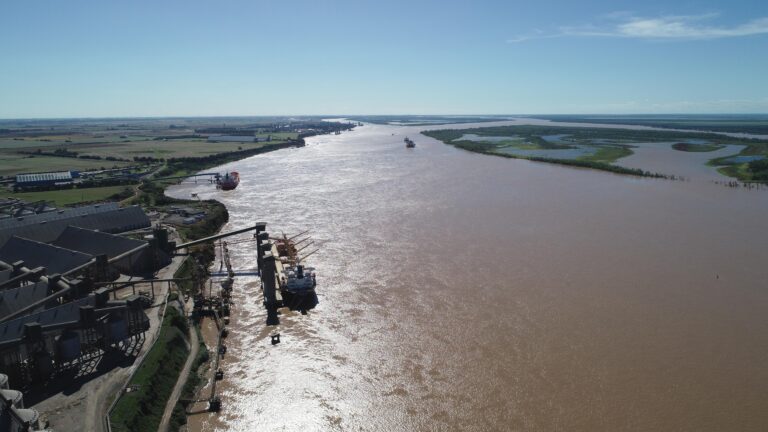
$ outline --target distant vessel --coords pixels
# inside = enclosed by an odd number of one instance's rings
[[[406,148],[414,148],[415,146],[415,142],[407,137],[405,137],[404,141],[406,145]]]
[[[226,191],[235,189],[239,183],[239,172],[228,172],[223,176],[219,176],[217,179],[217,188],[221,189]]]

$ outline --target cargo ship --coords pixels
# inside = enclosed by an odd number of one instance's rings
[[[280,277],[279,289],[285,306],[292,310],[297,310],[304,314],[315,307],[318,303],[318,298],[315,290],[316,286],[316,276],[314,267],[307,267],[302,264],[303,260],[318,251],[316,250],[301,256],[300,252],[313,243],[309,237],[297,241],[297,237],[307,233],[306,232],[290,238],[284,235],[280,238],[272,238],[275,242],[279,257],[283,265]],[[304,247],[298,249],[296,245],[309,241]]]
[[[318,298],[315,290],[316,284],[316,278],[314,268],[310,267],[306,267],[301,264],[284,267],[281,277],[280,290],[285,305],[291,310],[297,310],[303,313],[314,308],[318,303]]]
[[[407,137],[405,137],[404,141],[406,145],[406,148],[414,148],[415,146],[415,142]]]
[[[218,176],[216,181],[218,190],[221,189],[226,191],[235,189],[239,183],[239,172],[228,172],[222,176]]]

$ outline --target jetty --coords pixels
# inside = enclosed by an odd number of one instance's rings
[[[189,247],[199,243],[219,240],[216,244],[220,262],[218,270],[211,273],[207,286],[194,299],[192,318],[210,317],[216,328],[215,348],[211,350],[212,355],[210,387],[202,397],[198,396],[193,400],[183,400],[188,403],[187,416],[205,412],[219,412],[224,405],[217,391],[218,383],[226,377],[225,366],[221,363],[227,352],[225,341],[229,333],[228,326],[233,305],[231,300],[235,279],[239,276],[258,276],[260,280],[264,306],[267,312],[266,326],[274,326],[280,323],[278,312],[279,308],[287,308],[305,314],[319,303],[314,289],[315,281],[311,269],[302,266],[302,260],[315,253],[316,249],[303,255],[299,255],[314,243],[305,231],[293,236],[271,237],[266,230],[266,223],[260,222],[251,227],[190,242],[179,246]],[[230,255],[230,246],[255,241],[256,247],[257,268],[237,270],[233,267]],[[225,236],[255,230],[253,237],[228,241],[221,240]],[[280,343],[280,334],[272,334],[271,339],[272,346]],[[298,278],[307,286],[296,288]]]

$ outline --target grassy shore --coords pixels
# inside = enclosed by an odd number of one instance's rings
[[[588,131],[579,130],[579,128],[553,128],[533,126],[510,126],[508,127],[493,127],[458,130],[444,130],[424,131],[423,134],[442,141],[447,144],[473,152],[509,158],[521,159],[584,168],[603,170],[619,174],[659,178],[671,178],[666,175],[632,168],[628,168],[611,164],[614,160],[633,154],[626,142],[630,140],[628,135],[617,133],[610,134],[606,137],[601,136],[595,137]],[[517,155],[512,153],[500,151],[510,145],[505,141],[489,142],[461,139],[467,134],[494,137],[516,137],[520,143],[517,148],[547,150],[556,150],[576,148],[565,143],[551,143],[541,137],[552,135],[570,135],[575,134],[572,144],[584,144],[587,140],[596,139],[610,139],[615,142],[610,145],[600,146],[595,153],[585,155],[577,159],[563,159],[551,157]]]
[[[581,161],[605,163],[606,164],[610,164],[621,158],[634,154],[630,148],[623,146],[609,146],[607,147],[601,148],[594,154],[586,155],[580,158]]]
[[[168,306],[157,341],[147,355],[129,384],[129,388],[136,390],[124,394],[115,406],[110,417],[113,432],[119,432],[157,430],[164,411],[165,405],[162,401],[168,400],[189,352],[185,339],[188,329],[186,319],[173,307]]]
[[[617,160],[632,154],[633,144],[677,142],[672,147],[679,151],[702,152],[718,150],[729,144],[736,144],[746,146],[740,155],[768,157],[768,141],[726,136],[721,134],[693,131],[687,132],[606,128],[523,125],[425,131],[421,134],[435,138],[447,144],[478,153],[595,169],[630,175],[663,178],[677,178],[669,175],[613,165]],[[762,176],[756,172],[753,164],[731,162],[729,157],[711,160],[709,164],[718,167],[720,172],[743,181],[758,181]],[[556,150],[572,150],[578,155],[570,158],[554,156],[558,153],[547,153]],[[530,150],[540,150],[536,156],[530,156]]]
[[[764,115],[690,115],[686,116],[664,115],[644,115],[640,116],[626,115],[544,115],[535,117],[560,122],[634,125],[675,129],[688,129],[696,131],[705,131],[735,133],[744,133],[768,135],[768,116]]]
[[[680,143],[676,143],[672,145],[672,148],[679,151],[690,152],[710,152],[722,149],[725,145],[713,144],[693,144],[682,142]]]

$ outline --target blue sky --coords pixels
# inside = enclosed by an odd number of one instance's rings
[[[688,113],[768,113],[768,1],[596,1],[539,0],[535,2],[497,1],[290,1],[233,0],[211,1],[69,1],[3,0],[0,4],[0,118],[65,117],[328,114]]]

